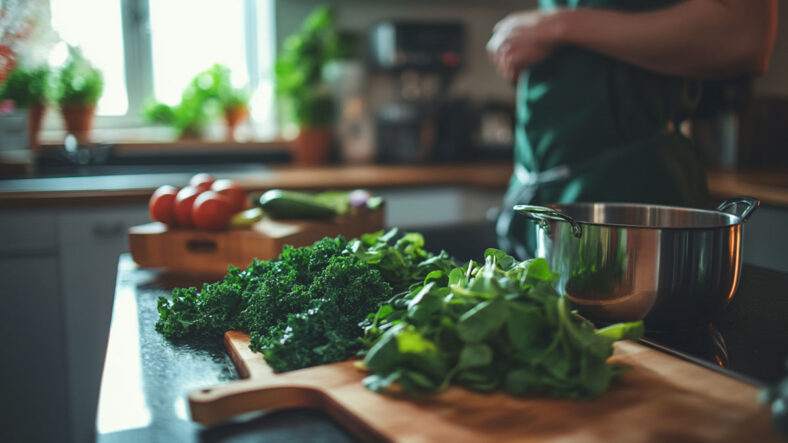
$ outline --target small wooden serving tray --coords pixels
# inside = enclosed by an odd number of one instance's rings
[[[276,220],[265,218],[246,229],[233,229],[213,232],[190,229],[174,229],[157,222],[129,228],[129,245],[132,256],[136,263],[142,267],[166,268],[170,270],[201,273],[224,274],[229,264],[244,268],[255,258],[263,260],[278,257],[285,244],[298,247],[309,245],[325,237],[343,236],[348,239],[383,229],[384,211],[382,207],[375,210],[360,208],[345,216],[339,216],[329,220]]]
[[[322,410],[354,435],[366,441],[447,442],[511,441],[648,442],[675,441],[782,441],[771,424],[768,408],[757,403],[757,387],[633,342],[617,342],[613,359],[632,368],[616,381],[607,393],[592,401],[584,402],[535,396],[515,398],[501,392],[481,394],[453,386],[440,394],[416,397],[381,395],[368,390],[360,383],[366,374],[349,361],[274,374],[259,355],[248,349],[249,337],[244,333],[230,331],[225,336],[225,344],[242,377],[250,378],[224,385],[193,391],[189,398],[192,419],[203,424],[214,424],[249,411],[306,408]]]

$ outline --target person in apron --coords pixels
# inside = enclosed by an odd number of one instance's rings
[[[758,74],[766,70],[775,35],[777,0],[540,0],[540,10],[512,14],[497,25],[487,48],[499,73],[517,85],[517,112],[515,130],[515,167],[496,227],[501,247],[522,258],[533,255],[535,231],[524,217],[513,216],[512,207],[517,204],[546,204],[590,201],[644,203],[697,207],[707,207],[708,199],[704,167],[690,140],[677,131],[677,124],[691,115],[701,98],[703,79]]]

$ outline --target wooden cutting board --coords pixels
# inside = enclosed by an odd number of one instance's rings
[[[617,342],[613,359],[631,366],[631,370],[619,378],[607,393],[595,400],[586,402],[539,397],[515,398],[502,393],[480,394],[457,387],[451,387],[439,395],[410,398],[376,394],[363,387],[361,381],[366,375],[349,361],[277,374],[273,373],[259,355],[248,349],[248,334],[230,331],[225,336],[225,344],[242,377],[248,379],[192,392],[189,397],[192,419],[203,424],[214,424],[239,414],[256,410],[277,410],[295,408],[310,408],[322,410],[353,434],[365,441],[446,442],[513,441],[649,442],[656,441],[782,441],[772,426],[768,409],[756,402],[758,388],[717,372],[632,342]]]
[[[275,220],[266,218],[246,229],[233,229],[215,232],[190,229],[174,229],[157,222],[129,228],[129,247],[134,261],[142,267],[165,268],[171,270],[200,273],[225,274],[229,264],[243,268],[247,267],[253,258],[265,260],[277,257],[281,252],[284,245],[301,246],[309,245],[327,236],[332,237],[342,235],[349,239],[383,229],[384,211],[383,207],[374,210],[361,208],[346,216],[340,216],[327,220]]]

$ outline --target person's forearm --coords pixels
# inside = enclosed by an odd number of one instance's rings
[[[668,8],[651,12],[629,13],[587,8],[558,11],[555,18],[560,29],[560,43],[577,46],[660,73],[701,78],[719,78],[763,73],[767,68],[776,30],[777,0],[689,0]]]

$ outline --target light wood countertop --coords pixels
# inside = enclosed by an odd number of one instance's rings
[[[513,169],[510,162],[491,162],[493,163],[440,165],[383,165],[329,166],[309,168],[289,166],[261,168],[259,172],[251,171],[215,174],[220,177],[233,179],[251,192],[260,192],[274,188],[302,190],[409,187],[466,186],[486,189],[505,190]],[[95,205],[145,202],[156,187],[165,184],[184,186],[192,173],[174,173],[170,174],[144,174],[0,180],[0,208],[18,207]],[[766,205],[788,207],[788,171],[724,171],[712,170],[708,172],[709,192],[715,201],[739,195],[748,195],[759,199]]]
[[[216,177],[232,179],[251,192],[261,192],[272,188],[303,190],[443,186],[466,186],[490,189],[505,189],[512,171],[511,162],[497,163],[443,165],[416,165],[398,166],[384,165],[330,166],[309,168],[287,166],[283,167],[261,168],[260,172],[216,173]],[[144,202],[149,198],[153,190],[164,183],[179,186],[185,185],[192,174],[188,173],[170,174],[147,174],[80,177],[35,178],[0,181],[0,207],[59,206],[93,205]]]

